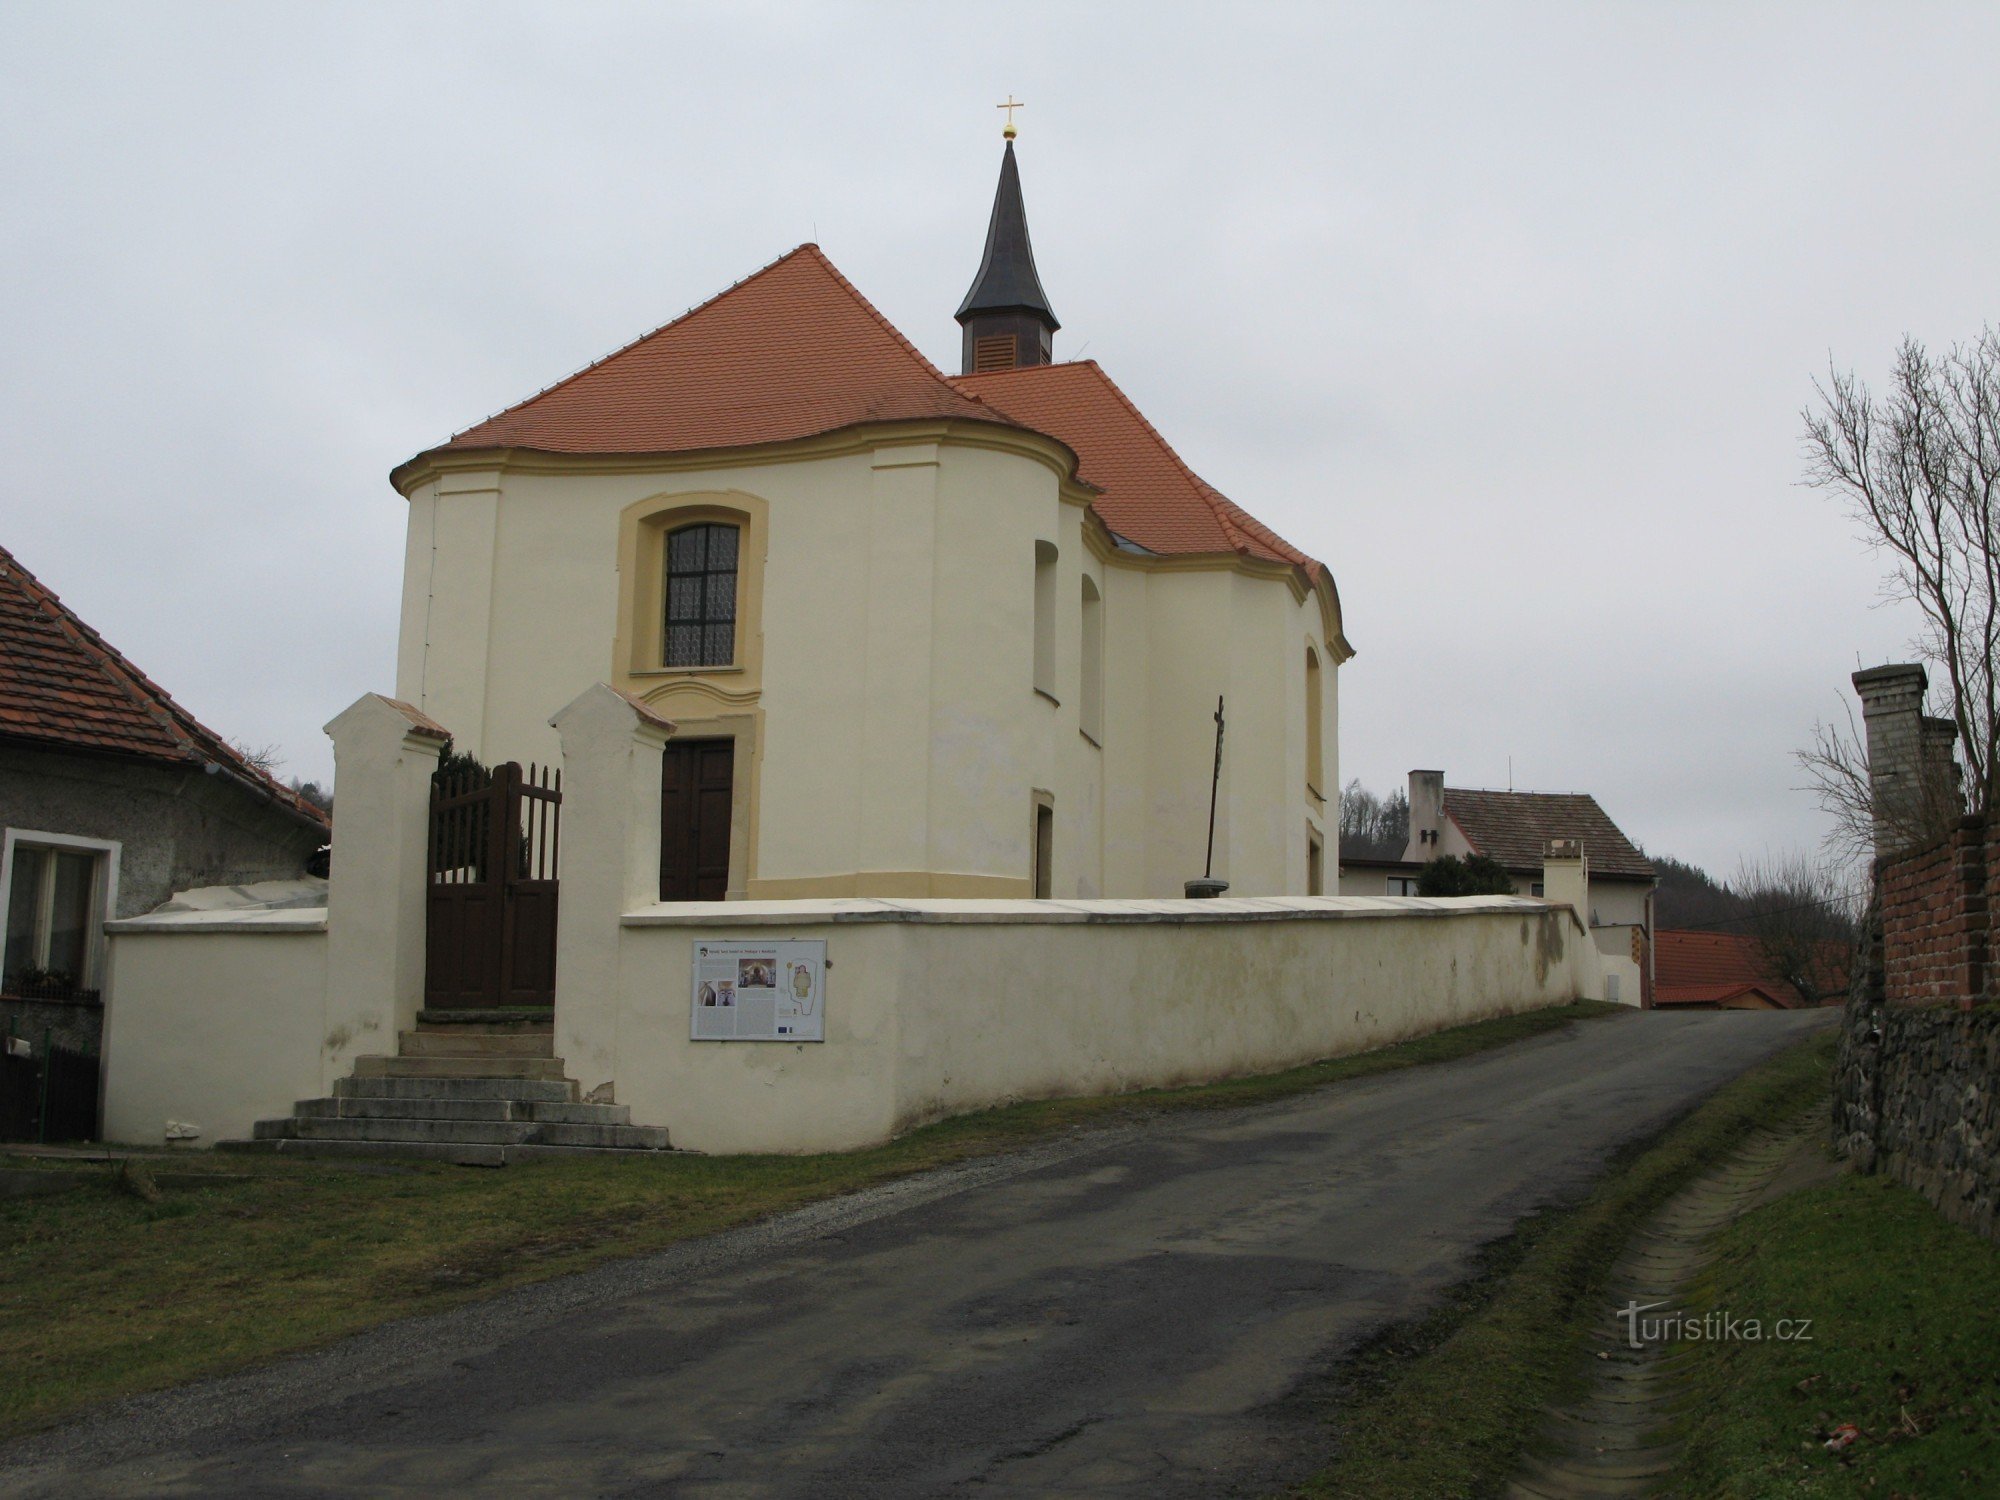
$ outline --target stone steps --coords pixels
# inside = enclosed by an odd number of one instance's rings
[[[540,1100],[352,1097],[337,1096],[298,1101],[293,1110],[298,1117],[397,1120],[421,1119],[507,1123],[630,1125],[630,1107]]]
[[[553,1146],[534,1144],[506,1145],[379,1141],[356,1142],[309,1139],[279,1138],[217,1142],[216,1150],[249,1154],[276,1154],[329,1158],[392,1158],[436,1161],[459,1165],[496,1167],[544,1159],[595,1159],[636,1162],[653,1159],[655,1152],[622,1147]]]
[[[632,1159],[671,1149],[666,1128],[632,1124],[629,1107],[581,1101],[579,1085],[564,1075],[564,1060],[553,1056],[553,1026],[548,1012],[425,1012],[419,1012],[417,1029],[400,1033],[398,1055],[357,1057],[351,1076],[334,1081],[330,1096],[297,1101],[290,1116],[256,1122],[250,1141],[217,1143],[220,1149],[326,1156],[378,1155],[494,1166],[548,1156],[581,1155]]]
[[[446,1027],[399,1033],[399,1055],[404,1058],[479,1058],[526,1057],[553,1058],[553,1029],[484,1032],[462,1027]]]
[[[350,1076],[333,1083],[333,1097],[340,1099],[374,1099],[468,1101],[497,1100],[519,1103],[574,1103],[580,1099],[579,1085],[565,1078],[547,1079],[481,1076],[460,1078],[369,1076]]]
[[[564,1076],[564,1061],[553,1057],[483,1056],[391,1056],[373,1055],[356,1057],[353,1076],[358,1079],[376,1077],[443,1080],[482,1078],[506,1078],[560,1081]]]
[[[663,1150],[668,1145],[665,1128],[606,1123],[556,1123],[437,1119],[346,1118],[296,1114],[285,1118],[255,1122],[255,1140],[310,1140],[383,1143],[390,1142],[505,1146],[530,1145]]]

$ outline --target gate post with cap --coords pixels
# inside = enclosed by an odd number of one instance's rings
[[[658,901],[660,873],[662,752],[675,726],[634,697],[598,682],[549,719],[562,740],[563,798],[561,889],[556,932],[555,1051],[587,1092],[615,1085],[622,920],[626,911]]]
[[[327,982],[321,1064],[324,1087],[349,1074],[358,1055],[397,1053],[399,1031],[412,1027],[424,995],[428,842],[432,777],[450,733],[409,704],[367,693],[324,727],[333,742],[336,792],[328,898]]]

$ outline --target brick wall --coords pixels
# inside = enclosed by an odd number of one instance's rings
[[[1995,895],[2000,893],[2000,819],[1990,832],[1982,818],[1968,817],[1941,841],[1879,864],[1883,1000],[1892,1005],[1934,1005],[1947,1002],[1966,1008],[1985,996],[1988,967],[1988,913]]]

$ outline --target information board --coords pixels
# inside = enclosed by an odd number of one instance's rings
[[[755,942],[695,939],[693,946],[691,1036],[693,1040],[813,1042],[824,1041],[826,946],[825,940]]]

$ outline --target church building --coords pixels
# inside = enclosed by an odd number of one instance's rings
[[[1197,476],[1095,361],[1054,362],[1058,321],[1035,269],[1011,129],[981,261],[962,305],[960,373],[936,368],[810,242],[598,363],[400,465],[390,477],[409,505],[397,692],[487,764],[560,758],[549,716],[594,682],[607,682],[675,725],[663,757],[662,901],[862,897],[1177,897],[1208,861],[1237,897],[1331,892],[1337,839],[1337,668],[1351,655],[1332,574]],[[1226,724],[1210,815],[1219,698]]]

